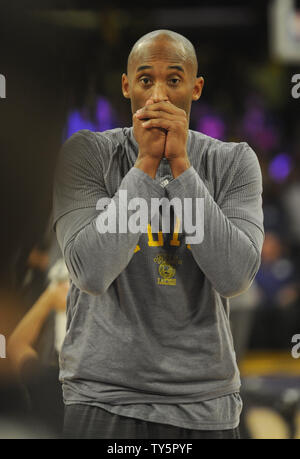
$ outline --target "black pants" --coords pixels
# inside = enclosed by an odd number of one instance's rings
[[[161,424],[153,422],[149,422],[133,418],[126,417],[111,413],[98,407],[86,405],[74,404],[65,407],[64,427],[63,438],[110,439],[209,439],[239,439],[239,429],[217,430],[207,431],[187,429],[165,424]]]

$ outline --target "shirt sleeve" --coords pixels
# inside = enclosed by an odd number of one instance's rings
[[[183,207],[185,198],[193,198],[192,212],[196,215],[197,198],[202,198],[203,218],[200,223],[203,229],[203,240],[198,243],[191,243],[189,247],[197,264],[209,280],[217,292],[224,297],[236,296],[246,290],[251,284],[260,266],[261,251],[264,238],[262,203],[262,179],[260,167],[256,154],[246,143],[237,144],[239,149],[236,153],[240,157],[231,182],[224,196],[219,203],[215,202],[204,183],[193,167],[191,167],[167,185],[166,189],[170,199],[177,198],[181,199]],[[192,233],[188,236],[195,236],[196,230]]]
[[[138,197],[146,202],[150,210],[150,202],[152,197],[163,197],[164,189],[149,176],[133,166],[124,177],[114,196],[108,194],[105,184],[105,174],[101,159],[105,149],[110,149],[111,145],[104,137],[96,142],[93,133],[89,131],[80,131],[69,138],[62,147],[55,177],[53,203],[54,227],[71,279],[78,288],[91,294],[99,295],[106,291],[111,284],[126,267],[134,254],[136,246],[142,233],[139,231],[135,233],[131,231],[119,232],[119,228],[121,215],[123,228],[127,225],[135,209],[128,210],[127,203],[132,199]],[[116,218],[116,232],[99,230],[105,224],[106,218]],[[123,198],[126,191],[126,200]]]

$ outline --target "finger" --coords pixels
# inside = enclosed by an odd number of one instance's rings
[[[144,107],[136,112],[138,114],[148,110],[155,111],[163,111],[171,114],[175,114],[180,115],[184,117],[186,117],[186,113],[184,110],[177,107],[171,103],[166,101],[162,102],[160,102],[153,104],[148,104],[146,103],[145,107]],[[151,100],[150,98],[149,101]]]
[[[140,119],[141,120],[145,119],[160,118],[168,119],[172,121],[176,119],[178,119],[178,115],[170,114],[166,112],[162,111],[156,111],[146,110],[148,111],[143,111],[139,113],[136,114],[136,118]]]
[[[164,130],[169,131],[174,125],[175,124],[171,121],[166,119],[160,118],[154,118],[152,119],[151,119],[142,123],[142,126],[145,128],[152,128],[156,127],[166,129]]]
[[[136,113],[134,114],[133,115],[133,124],[137,124],[142,122],[140,121],[142,121]]]

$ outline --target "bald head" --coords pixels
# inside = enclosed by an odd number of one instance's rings
[[[153,57],[157,56],[162,57],[168,60],[170,54],[171,59],[177,58],[185,61],[190,64],[191,70],[196,77],[198,70],[198,64],[195,49],[191,42],[185,37],[173,31],[161,29],[153,31],[141,37],[133,46],[129,55],[127,65],[127,73],[129,74],[137,59],[139,59],[148,52]],[[173,49],[171,55],[169,52],[170,44]],[[176,48],[176,53],[174,57],[174,48]],[[158,46],[155,45],[159,45],[159,53],[157,50]]]

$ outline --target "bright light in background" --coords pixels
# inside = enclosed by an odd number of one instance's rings
[[[278,143],[278,135],[276,129],[276,127],[272,121],[273,120],[268,119],[268,115],[265,109],[258,103],[254,101],[250,103],[246,111],[242,121],[242,126],[243,132],[248,140],[255,145],[261,150],[266,151],[270,151],[276,147]]]
[[[215,115],[205,115],[200,118],[200,119],[197,124],[197,130],[202,133],[217,139],[220,140],[224,140],[225,132],[225,124],[223,121],[219,116]]]
[[[282,182],[287,179],[291,171],[291,169],[292,163],[291,158],[288,154],[284,153],[278,155],[270,162],[269,169],[269,174],[272,179],[277,182]]]
[[[113,109],[111,105],[107,99],[103,97],[99,97],[97,100],[96,111],[94,120],[92,120],[88,113],[86,109],[78,110],[74,110],[69,114],[65,131],[65,139],[69,138],[72,134],[82,129],[87,129],[93,131],[103,131],[117,127],[117,121]]]

